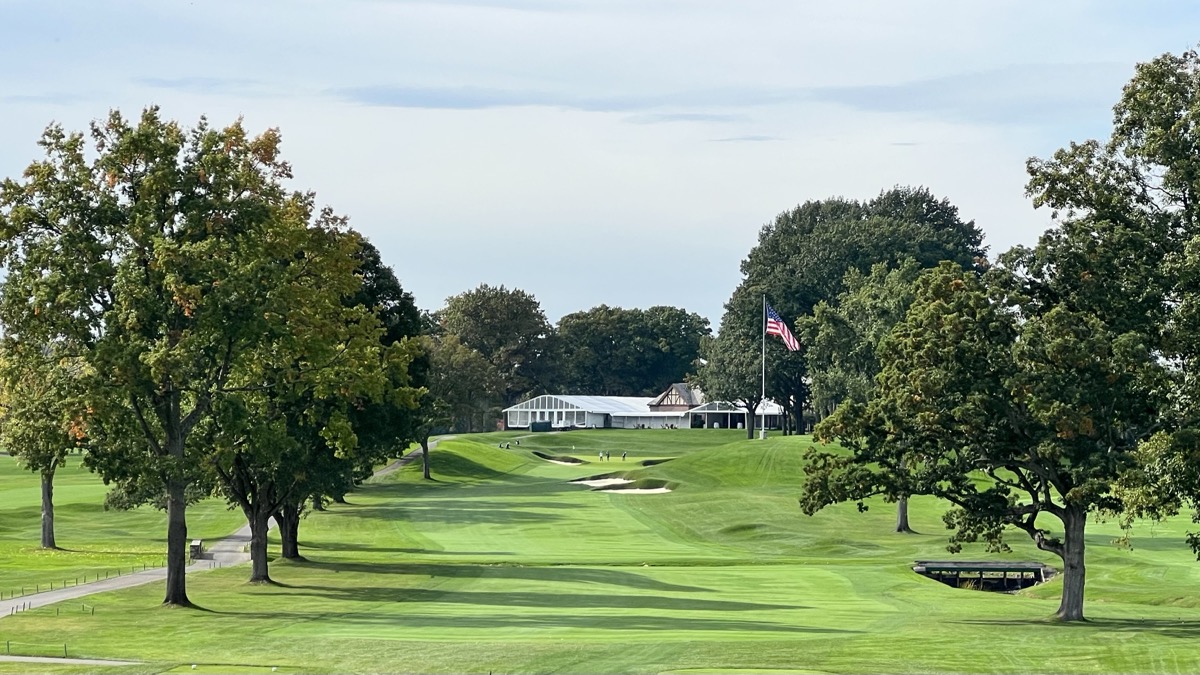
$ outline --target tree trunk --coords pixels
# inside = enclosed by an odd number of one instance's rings
[[[1065,530],[1061,556],[1064,564],[1062,597],[1060,605],[1055,617],[1063,621],[1085,621],[1083,610],[1085,579],[1085,543],[1084,539],[1086,520],[1086,512],[1076,507],[1068,506],[1063,519]]]
[[[41,472],[41,496],[42,500],[41,523],[41,547],[45,549],[57,549],[55,537],[53,495],[53,484],[55,469],[51,468]]]
[[[168,520],[167,543],[167,566],[166,593],[163,605],[192,606],[186,594],[186,569],[189,552],[185,511],[186,507],[186,499],[185,495],[186,481],[172,479],[167,482],[167,512]]]
[[[899,533],[911,533],[914,531],[910,528],[908,514],[908,496],[902,496],[897,503],[897,518],[895,531]]]
[[[274,516],[279,528],[281,540],[281,556],[285,559],[299,561],[305,560],[299,553],[298,546],[298,531],[301,508],[300,504],[293,504],[289,503],[281,506]]]
[[[322,497],[318,495],[314,495],[311,500],[311,507],[313,511],[326,511],[325,507],[324,502]]]
[[[258,506],[253,506],[249,509],[244,509],[248,519],[251,530],[250,548],[252,567],[249,583],[267,583],[271,581],[268,573],[267,544],[267,536],[269,525],[270,514]]]
[[[430,457],[428,440],[428,436],[423,436],[420,443],[422,451],[423,467],[423,475],[424,479],[431,480],[430,465]]]

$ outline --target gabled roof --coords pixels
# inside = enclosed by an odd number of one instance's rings
[[[712,401],[689,410],[688,413],[745,413],[746,409],[742,406],[738,404],[724,401]],[[757,406],[755,415],[780,415],[784,413],[783,407],[771,400],[764,400]]]
[[[685,383],[674,383],[666,390],[651,402],[649,406],[676,405],[684,405],[690,407],[694,407],[702,404],[706,401],[703,394],[698,388],[694,388]]]

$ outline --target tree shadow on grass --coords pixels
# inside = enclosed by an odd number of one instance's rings
[[[304,548],[325,551],[358,551],[374,553],[396,553],[410,555],[476,556],[481,557],[513,556],[514,552],[488,551],[447,551],[417,548],[391,547],[381,547],[342,541],[330,542],[311,543],[301,541],[300,546]]]
[[[411,498],[415,496],[446,495],[450,491],[468,490],[473,492],[494,495],[522,495],[534,497],[544,497],[557,493],[574,492],[576,488],[563,479],[528,476],[507,476],[503,482],[457,482],[443,478],[435,480],[406,483],[366,483],[358,489],[365,494],[386,494],[389,498],[396,497]]]
[[[462,523],[476,524],[481,523],[498,524],[540,523],[563,520],[563,516],[541,512],[517,510],[510,507],[494,505],[490,503],[475,503],[464,500],[446,500],[445,503],[431,504],[427,502],[392,506],[362,506],[346,512],[346,516],[351,516],[357,519],[373,519],[389,521],[402,521],[424,523],[455,524]]]
[[[651,609],[685,611],[743,612],[752,611],[811,609],[805,606],[675,597],[643,594],[609,594],[551,593],[520,591],[447,591],[434,589],[359,586],[339,587],[317,586],[291,586],[297,591],[293,594],[325,598],[338,602],[382,602],[452,604],[511,607],[585,609],[590,608]]]
[[[368,574],[397,574],[432,577],[513,579],[557,583],[581,583],[598,584],[657,591],[698,592],[711,592],[713,589],[664,582],[642,574],[615,569],[604,569],[580,567],[487,565],[424,564],[310,561],[310,566],[325,568],[332,572],[346,572]]]
[[[592,631],[667,631],[789,633],[794,634],[857,634],[863,631],[774,623],[768,621],[630,614],[602,615],[571,613],[537,614],[495,614],[397,613],[389,611],[367,612],[244,612],[233,611],[225,613],[232,616],[335,625],[337,630],[378,627],[401,633],[410,629],[482,630],[570,628]]]
[[[1098,630],[1114,632],[1149,633],[1166,637],[1193,639],[1200,638],[1200,621],[1190,620],[1098,618],[1079,622],[1064,622],[1051,617],[1039,619],[1017,620],[990,620],[984,619],[959,621],[958,623],[981,626],[1013,626],[1068,630]]]

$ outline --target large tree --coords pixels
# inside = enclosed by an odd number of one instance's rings
[[[820,438],[838,440],[852,451],[849,456],[817,450],[810,454],[810,477],[802,503],[810,514],[828,503],[877,495],[896,498],[910,494],[931,494],[954,504],[944,520],[952,530],[951,551],[965,542],[984,540],[990,550],[1007,550],[1003,531],[1009,526],[1027,533],[1037,547],[1063,558],[1063,594],[1057,617],[1064,620],[1082,620],[1085,576],[1084,537],[1088,513],[1120,509],[1114,486],[1131,465],[1137,444],[1158,428],[1170,378],[1153,351],[1153,333],[1132,322],[1122,325],[1082,308],[1079,294],[1053,300],[1033,290],[1038,282],[1054,285],[1062,266],[1043,276],[1022,265],[989,271],[987,288],[971,273],[947,263],[921,276],[913,306],[881,346],[877,386],[867,404],[846,403],[817,427]],[[1096,241],[1096,229],[1067,226],[1061,237],[1045,236],[1037,251],[1060,260]]]
[[[1200,55],[1193,49],[1179,54],[1166,54],[1140,65],[1115,106],[1113,131],[1107,142],[1090,140],[1064,147],[1047,160],[1030,160],[1031,194],[1065,221],[1087,219],[1104,223],[1142,248],[1140,256],[1109,256],[1097,262],[1115,266],[1122,274],[1092,292],[1102,297],[1112,294],[1111,311],[1127,316],[1122,323],[1136,325],[1147,319],[1163,322],[1162,354],[1177,369],[1178,383],[1173,388],[1172,425],[1143,443],[1135,453],[1137,469],[1122,476],[1119,491],[1124,518],[1169,516],[1188,504],[1194,509],[1194,519],[1200,520],[1200,474],[1195,471],[1200,423],[1200,267],[1200,113]],[[1088,249],[1071,266],[1076,277],[1091,274],[1088,264],[1098,256]],[[1193,532],[1187,538],[1194,551],[1200,554],[1200,538]],[[1169,301],[1159,302],[1164,289]]]
[[[811,378],[814,408],[827,415],[843,401],[850,400],[865,403],[874,385],[874,378],[879,371],[878,348],[883,339],[904,316],[913,298],[913,285],[920,272],[919,264],[915,260],[907,259],[894,267],[882,262],[873,266],[867,275],[854,268],[849,270],[844,281],[845,290],[832,300],[819,302],[811,314],[798,322],[798,332],[806,347]]]
[[[878,351],[884,339],[905,315],[913,299],[914,283],[921,270],[916,260],[907,259],[894,268],[878,262],[866,276],[853,267],[847,274],[844,284],[846,288],[833,302],[821,301],[798,328],[806,345],[813,395],[813,407],[824,417],[846,400],[864,404],[870,399],[880,367]],[[897,497],[896,532],[910,532],[907,495]]]
[[[164,493],[168,518],[166,604],[186,605],[187,494],[212,448],[194,434],[231,389],[252,386],[243,374],[264,359],[264,347],[282,333],[304,329],[304,295],[279,290],[306,283],[320,293],[320,284],[309,280],[305,246],[342,227],[342,221],[326,212],[315,213],[312,195],[288,193],[281,184],[292,172],[279,153],[280,134],[274,129],[252,137],[239,122],[218,130],[203,119],[190,130],[162,118],[156,108],[148,108],[134,121],[115,111],[93,124],[87,136],[50,126],[40,140],[46,157],[30,165],[21,180],[6,180],[0,188],[0,260],[8,272],[0,291],[0,315],[7,338],[29,345],[57,341],[78,345],[86,367],[81,410],[86,416],[87,462],[108,481]]]
[[[783,213],[761,229],[758,242],[741,265],[744,278],[736,293],[768,296],[773,307],[789,322],[811,314],[820,301],[831,303],[845,290],[846,273],[852,269],[865,275],[877,262],[894,266],[909,258],[922,267],[930,267],[945,259],[970,267],[983,257],[982,234],[972,221],[962,221],[957,208],[946,199],[939,199],[926,188],[896,187],[866,202],[837,198],[807,202]],[[780,353],[769,359],[767,395],[786,405],[799,426],[803,410],[809,403],[809,366],[805,351]],[[746,334],[761,330],[761,307],[747,302],[735,303],[741,307],[731,314],[732,300],[722,321],[722,330],[736,322]]]
[[[420,341],[424,357],[424,374],[425,392],[420,402],[416,438],[422,449],[424,479],[430,479],[429,439],[437,430],[469,432],[479,430],[486,421],[491,420],[503,386],[495,367],[478,352],[463,345],[454,334],[440,336],[422,335]]]
[[[342,301],[347,307],[365,307],[375,315],[383,329],[379,337],[382,357],[376,367],[381,387],[374,395],[360,385],[352,397],[349,391],[341,391],[319,404],[310,394],[306,401],[294,401],[290,412],[295,422],[288,430],[302,436],[301,444],[306,450],[302,468],[289,476],[298,483],[273,517],[279,525],[282,557],[300,560],[298,534],[300,519],[307,501],[320,508],[327,497],[339,502],[350,488],[369,477],[377,464],[402,453],[418,435],[424,418],[416,408],[420,393],[428,378],[428,361],[416,340],[426,326],[411,293],[403,289],[393,270],[383,263],[378,250],[364,238],[355,256],[362,283],[357,292]],[[331,443],[320,434],[321,421],[336,413],[344,414],[354,434],[353,450]]]
[[[288,507],[296,507],[322,488],[329,489],[329,472],[350,482],[355,468],[375,458],[385,443],[383,428],[390,439],[410,426],[392,414],[392,408],[412,407],[416,392],[407,389],[407,374],[411,356],[405,351],[403,339],[386,347],[379,339],[386,333],[380,314],[381,303],[366,303],[358,295],[363,277],[360,253],[364,247],[358,235],[313,227],[307,233],[312,240],[294,244],[303,253],[303,274],[275,290],[290,329],[275,335],[259,348],[260,357],[236,375],[240,385],[216,402],[208,440],[214,449],[210,462],[223,495],[242,510],[251,528],[251,582],[269,582],[267,551],[268,521],[278,515],[289,542],[288,553],[295,553],[297,520],[290,519]],[[354,414],[367,407],[391,425],[354,425]],[[324,461],[330,456],[347,464],[339,473],[337,462]]]
[[[553,365],[547,356],[552,344],[552,330],[536,298],[523,290],[482,284],[477,288],[448,298],[445,307],[437,313],[442,330],[457,336],[464,345],[479,352],[495,366],[503,384],[503,405],[511,405],[531,394],[543,391],[552,376]]]

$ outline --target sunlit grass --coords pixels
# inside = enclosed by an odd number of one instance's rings
[[[96,615],[45,607],[0,621],[0,639],[68,644],[75,654],[180,665],[183,672],[248,672],[247,667],[285,672],[838,672],[967,672],[990,673],[1200,672],[1200,611],[1194,608],[1200,569],[1182,541],[1188,522],[1173,522],[1137,531],[1132,552],[1112,547],[1113,524],[1090,525],[1088,625],[1060,625],[1049,620],[1058,604],[1055,582],[1015,596],[954,589],[913,574],[913,559],[947,557],[940,503],[914,498],[910,518],[919,535],[892,533],[894,506],[877,501],[863,514],[852,505],[835,506],[811,518],[801,514],[796,499],[803,480],[801,456],[812,440],[802,437],[745,441],[736,431],[595,431],[530,436],[508,432],[447,440],[433,454],[434,481],[423,481],[418,463],[349,495],[348,502],[303,520],[300,543],[310,563],[272,563],[276,585],[246,585],[246,568],[219,569],[190,579],[190,594],[201,610],[160,609],[161,588],[149,586],[95,596]],[[571,479],[611,472],[671,482],[675,491],[656,495],[611,494],[568,483]],[[606,447],[671,460],[648,468],[628,459],[564,466],[537,458],[531,451],[570,455],[570,445],[581,458]],[[1010,558],[1055,561],[1014,533]],[[974,547],[964,557],[994,557]]]
[[[162,564],[165,556],[166,515],[148,506],[129,511],[105,511],[102,504],[107,490],[98,477],[81,467],[78,455],[69,458],[67,466],[58,470],[55,482],[56,541],[60,550],[40,549],[41,507],[40,484],[36,475],[20,467],[12,457],[0,454],[0,590],[6,598],[24,588],[28,592],[96,578]],[[228,535],[245,521],[240,512],[230,511],[220,500],[209,500],[188,508],[189,536],[213,540]]]

